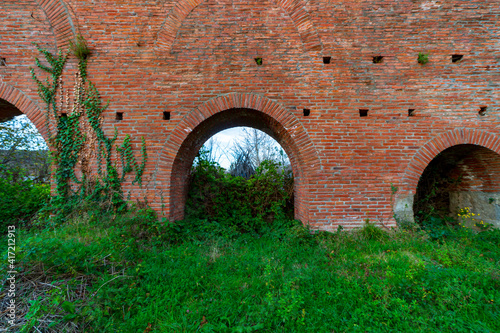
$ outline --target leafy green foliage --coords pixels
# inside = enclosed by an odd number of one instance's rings
[[[7,172],[4,177],[0,177],[0,230],[5,234],[7,230],[7,225],[18,225],[21,223],[27,223],[39,209],[41,209],[48,200],[50,195],[50,185],[34,183],[31,179],[22,177],[15,179],[12,175]]]
[[[123,167],[123,171],[122,176],[120,181],[122,182],[126,174],[131,171],[134,171],[136,176],[133,183],[137,182],[140,186],[142,183],[142,175],[143,175],[147,158],[146,144],[144,138],[142,138],[142,144],[141,149],[142,161],[140,165],[137,162],[133,154],[132,149],[130,142],[130,135],[127,134],[122,145],[116,149],[120,156]]]
[[[229,228],[237,232],[260,232],[272,226],[274,222],[288,220],[293,212],[289,212],[293,204],[289,204],[293,194],[293,179],[290,174],[281,169],[278,163],[270,161],[265,161],[255,170],[255,174],[247,180],[242,177],[230,175],[216,163],[203,159],[203,151],[191,171],[190,186],[186,206],[186,220],[193,221],[200,220],[217,222],[221,227]]]
[[[429,59],[428,58],[428,54],[423,53],[419,52],[417,61],[418,61],[419,64],[424,65],[427,63],[428,63]]]

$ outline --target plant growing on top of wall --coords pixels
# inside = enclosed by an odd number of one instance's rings
[[[142,160],[139,164],[132,151],[131,140],[128,134],[119,148],[114,146],[118,135],[116,128],[113,137],[107,137],[102,128],[102,115],[109,104],[103,105],[97,88],[87,77],[87,62],[90,51],[83,37],[78,36],[76,42],[70,47],[78,60],[78,68],[73,89],[65,89],[63,82],[63,71],[69,56],[60,51],[55,55],[36,46],[45,59],[47,66],[36,58],[36,66],[49,75],[44,81],[40,80],[32,67],[31,74],[38,87],[39,95],[45,103],[46,128],[53,162],[55,167],[54,176],[56,192],[51,203],[57,216],[62,216],[70,210],[72,204],[90,201],[100,202],[105,209],[123,209],[125,205],[121,184],[127,174],[133,171],[135,175],[134,183],[141,184],[147,158],[146,145],[143,137],[141,150]],[[121,169],[117,168],[115,160],[121,161]]]

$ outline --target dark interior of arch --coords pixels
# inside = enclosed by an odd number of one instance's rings
[[[189,172],[193,162],[199,150],[206,141],[215,134],[229,128],[242,126],[255,128],[264,132],[269,135],[279,143],[289,157],[294,177],[294,182],[295,192],[301,181],[301,175],[299,159],[295,145],[292,138],[283,126],[278,122],[268,115],[262,112],[250,109],[235,108],[220,112],[212,116],[201,123],[195,128],[192,131],[184,141],[179,150],[173,164],[170,192],[170,220],[175,221],[183,219],[184,215],[185,202],[188,190],[188,184]],[[300,209],[300,197],[295,196],[295,204],[296,218],[300,217],[300,213],[297,213],[298,206]]]
[[[23,114],[17,107],[10,103],[2,99],[0,99],[0,122],[3,122],[8,121],[14,118],[15,117]]]
[[[493,151],[481,146],[469,144],[452,146],[438,154],[425,169],[419,181],[413,207],[415,215],[417,221],[421,221],[429,214],[445,217],[456,218],[460,209],[467,207],[476,214],[480,214],[481,220],[500,226],[500,155]]]

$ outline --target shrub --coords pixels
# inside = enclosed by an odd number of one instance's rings
[[[200,158],[192,170],[190,181],[190,188],[186,205],[186,219],[190,221],[213,221],[218,223],[220,227],[231,229],[238,232],[261,232],[265,229],[271,227],[276,221],[289,219],[292,195],[293,191],[293,179],[290,174],[280,168],[278,163],[271,161],[265,161],[255,170],[255,174],[247,180],[241,177],[228,174],[216,163]]]
[[[20,177],[16,182],[13,177],[7,173],[6,177],[0,179],[0,227],[3,233],[7,230],[6,226],[11,224],[26,223],[30,221],[38,210],[40,210],[47,201],[50,195],[50,187],[46,184],[38,184],[27,178]]]

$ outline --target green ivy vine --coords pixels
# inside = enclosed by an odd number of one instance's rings
[[[108,138],[102,128],[102,115],[110,103],[103,104],[98,91],[94,84],[87,77],[87,62],[90,52],[83,37],[78,36],[76,43],[72,44],[73,53],[78,59],[78,70],[75,76],[75,88],[71,91],[66,91],[66,96],[63,86],[63,72],[69,57],[69,52],[65,54],[60,51],[54,55],[36,45],[37,49],[45,58],[47,66],[36,57],[35,63],[39,69],[48,74],[46,80],[40,80],[32,67],[31,74],[37,85],[39,95],[45,104],[46,128],[49,139],[53,163],[55,167],[54,179],[56,192],[53,201],[57,209],[58,203],[63,204],[74,198],[87,201],[99,201],[107,204],[116,210],[125,207],[122,188],[122,184],[127,174],[134,171],[135,177],[133,184],[137,183],[142,187],[142,179],[147,159],[146,143],[142,137],[141,153],[142,161],[138,162],[133,152],[131,138],[128,134],[120,146],[115,146],[118,135],[116,128],[113,137]],[[96,154],[97,175],[82,167],[80,162],[82,157],[82,150],[91,149],[90,137],[95,138]],[[82,132],[82,122],[88,124],[89,131]],[[121,175],[116,165],[118,159],[121,163]]]

